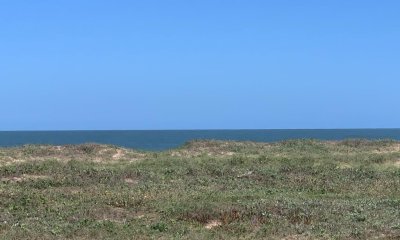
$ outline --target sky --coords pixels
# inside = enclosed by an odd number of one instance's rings
[[[0,130],[89,130],[198,129],[369,128],[400,128],[400,0],[303,0],[148,0],[144,1],[124,0],[107,1],[103,0],[0,0]]]

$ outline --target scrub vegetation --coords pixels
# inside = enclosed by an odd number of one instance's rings
[[[379,141],[351,140],[332,142],[309,140],[292,140],[275,143],[236,142],[216,141],[192,141],[177,149],[160,152],[145,152],[111,146],[91,144],[71,146],[27,146],[12,148],[0,148],[0,239],[215,239],[400,239],[400,143],[395,141]]]

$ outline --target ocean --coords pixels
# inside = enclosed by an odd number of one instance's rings
[[[110,144],[135,149],[159,151],[178,147],[191,140],[198,139],[210,139],[223,140],[246,141],[269,142],[279,141],[293,139],[309,139],[332,140],[355,139],[361,138],[370,139],[389,139],[400,140],[400,129],[315,129],[311,130],[301,129],[288,129],[286,130],[140,130],[118,131],[0,131],[0,147],[7,147],[18,146],[28,144],[44,144],[59,145],[72,144],[93,143]]]

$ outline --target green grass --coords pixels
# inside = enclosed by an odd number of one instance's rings
[[[18,148],[0,148],[0,239],[207,239],[371,239],[400,239],[400,143],[393,141],[378,141],[350,140],[338,142],[325,142],[310,140],[294,140],[270,144],[247,142],[193,141],[178,149],[162,152],[141,152],[109,146],[90,144],[74,146],[26,146]]]

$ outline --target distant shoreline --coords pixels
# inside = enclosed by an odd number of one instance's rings
[[[266,142],[284,141],[291,139],[307,139],[330,140],[361,139],[377,140],[382,139],[387,139],[400,140],[400,129],[311,129],[313,130],[301,129],[293,130],[289,129],[279,130],[257,130],[252,130],[130,130],[126,131],[120,130],[107,131],[103,130],[99,131],[30,131],[0,132],[0,147],[19,146],[29,144],[48,144],[52,145],[81,144],[91,142],[102,144],[114,145],[127,148],[145,150],[160,151],[177,148],[186,142],[197,139],[209,139],[220,140],[243,141]]]
[[[355,139],[333,140],[305,139],[291,139],[279,141],[269,142],[246,141],[226,140],[204,139],[195,139],[186,142],[174,148],[158,151],[129,148],[121,146],[109,144],[105,144],[93,142],[89,142],[77,144],[64,144],[60,145],[46,144],[27,144],[15,146],[0,146],[0,149],[9,149],[22,150],[26,148],[47,150],[58,149],[56,150],[65,149],[83,149],[87,148],[108,149],[122,149],[127,151],[150,152],[167,152],[191,148],[198,146],[214,146],[233,145],[238,144],[244,146],[271,146],[284,145],[284,146],[300,144],[319,144],[323,145],[327,144],[340,145],[354,147],[365,146],[369,147],[374,146],[379,146],[394,145],[398,144],[400,150],[400,140],[392,139],[377,139],[373,140],[367,139]]]

